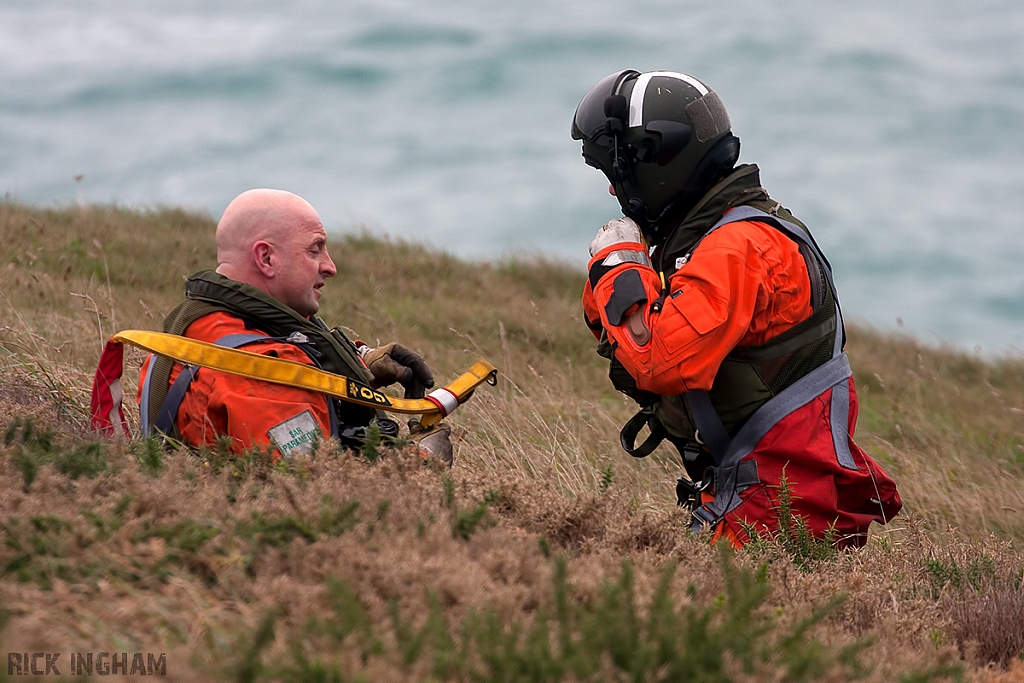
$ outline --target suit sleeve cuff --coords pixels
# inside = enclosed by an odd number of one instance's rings
[[[618,266],[625,264],[632,264],[653,267],[646,249],[641,243],[618,243],[607,247],[598,252],[591,260],[588,266],[590,286],[594,291],[602,278]]]

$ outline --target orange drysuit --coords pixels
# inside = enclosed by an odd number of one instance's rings
[[[750,531],[772,534],[779,530],[780,492],[785,480],[792,510],[816,537],[832,537],[840,548],[864,545],[871,522],[885,523],[902,508],[894,482],[852,439],[857,417],[857,396],[846,355],[842,351],[841,315],[836,300],[831,357],[769,398],[746,419],[727,432],[709,395],[725,359],[738,347],[757,348],[816,315],[811,302],[813,286],[798,239],[811,249],[813,242],[796,226],[748,206],[729,210],[687,257],[680,257],[664,288],[641,243],[617,243],[600,250],[591,261],[583,299],[586,321],[597,337],[604,328],[616,356],[640,389],[662,397],[682,397],[697,432],[691,432],[691,446],[674,442],[687,464],[687,452],[706,452],[713,456],[713,473],[693,512],[695,530],[710,525],[714,539],[725,537],[736,547],[748,541]],[[727,392],[733,387],[742,401],[750,389],[724,381],[717,389]],[[831,280],[830,270],[820,254],[814,258]],[[664,404],[659,398],[654,415]]]
[[[279,385],[204,368],[196,373],[177,413],[176,425],[185,442],[196,446],[213,444],[221,434],[229,436],[235,453],[254,446],[263,446],[273,450],[274,459],[295,452],[308,452],[315,440],[328,438],[330,434],[329,404],[326,396],[316,392]],[[184,336],[211,343],[233,334],[266,334],[245,327],[243,319],[225,312],[214,312],[199,318],[186,329]],[[311,365],[311,359],[294,344],[279,342],[258,342],[241,346],[247,351]],[[141,403],[145,377],[154,356],[149,355],[142,367],[137,398]],[[169,382],[173,383],[184,367],[179,363],[174,363]]]
[[[670,277],[661,313],[651,313],[648,306],[643,306],[644,320],[652,335],[648,343],[639,345],[624,325],[610,325],[605,311],[617,272],[630,267],[639,271],[649,303],[658,299],[663,288],[658,273],[650,266],[628,262],[603,275],[595,292],[588,281],[582,299],[587,322],[598,338],[602,326],[616,349],[615,355],[642,390],[662,395],[674,395],[697,389],[709,390],[722,360],[737,346],[758,345],[788,330],[811,315],[807,266],[797,244],[776,229],[756,221],[735,222],[706,236],[688,261]],[[647,253],[643,244],[613,244],[594,255],[590,268],[613,252],[625,249]]]

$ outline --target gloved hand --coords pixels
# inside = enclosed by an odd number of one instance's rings
[[[379,388],[398,382],[405,388],[405,398],[423,398],[426,389],[434,386],[433,376],[428,366],[420,355],[397,343],[393,342],[368,351],[361,356],[374,377],[374,384]]]
[[[617,243],[639,243],[644,244],[639,226],[631,219],[627,217],[613,219],[605,224],[598,232],[596,236],[590,244],[589,251],[592,257],[604,248]]]
[[[453,445],[450,439],[451,427],[443,421],[427,431],[422,427],[418,419],[414,418],[409,421],[410,439],[416,444],[424,458],[431,457],[436,457],[450,467],[453,462]]]

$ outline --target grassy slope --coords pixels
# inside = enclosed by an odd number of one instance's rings
[[[444,654],[471,652],[479,663],[485,643],[444,649],[436,632],[421,658],[410,656],[406,629],[447,622],[454,634],[487,607],[504,623],[529,627],[557,611],[558,557],[567,558],[570,601],[600,625],[622,621],[606,603],[623,559],[630,560],[637,601],[645,606],[670,557],[681,561],[669,586],[673,604],[702,609],[727,585],[715,551],[687,537],[670,488],[678,469],[667,449],[636,462],[619,452],[616,432],[633,408],[610,388],[578,309],[581,274],[557,263],[515,262],[471,264],[412,245],[349,235],[331,243],[340,274],[326,286],[322,315],[371,343],[398,339],[422,352],[442,379],[451,377],[481,355],[498,365],[504,376],[496,389],[483,389],[454,418],[459,453],[450,478],[397,453],[374,465],[342,453],[279,472],[253,462],[225,464],[181,453],[166,458],[160,471],[138,446],[105,445],[99,476],[70,478],[91,455],[81,449],[91,375],[102,339],[117,329],[154,328],[179,299],[183,275],[214,263],[211,220],[174,210],[146,213],[104,208],[48,210],[0,203],[0,364],[0,416],[35,419],[35,435],[8,428],[0,448],[1,598],[10,622],[3,635],[9,650],[167,650],[172,678],[183,680],[200,671],[268,676],[254,662],[293,666],[335,652],[344,670],[363,670],[370,679],[456,675],[472,664]],[[1020,653],[1022,627],[1005,625],[1024,603],[1019,586],[1021,560],[1013,545],[1024,538],[1024,362],[1008,360],[987,364],[968,356],[854,328],[848,346],[862,400],[858,440],[896,476],[908,511],[860,552],[801,572],[778,547],[740,555],[733,561],[745,572],[770,558],[764,618],[775,618],[764,640],[776,653],[786,628],[841,591],[851,596],[813,634],[836,648],[872,635],[864,660],[875,664],[869,679],[894,680],[896,672],[935,667],[973,636],[983,642],[967,646],[968,674],[985,676],[973,663]],[[347,633],[341,613],[353,624],[370,623],[381,649],[323,633]],[[248,656],[264,615],[276,614],[276,630],[260,657]],[[760,666],[776,674],[794,663],[778,653]],[[42,465],[25,492],[25,462]],[[329,589],[337,578],[359,598],[345,603],[343,589]],[[571,628],[599,639],[581,615]],[[56,430],[55,446],[38,439],[39,428]],[[610,672],[618,661],[607,654],[600,665]],[[850,675],[840,666],[831,681]]]

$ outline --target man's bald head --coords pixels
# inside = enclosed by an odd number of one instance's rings
[[[217,272],[230,278],[253,286],[273,296],[305,316],[311,315],[318,310],[319,290],[325,278],[333,276],[336,270],[326,248],[326,234],[321,220],[314,208],[305,200],[291,192],[269,189],[254,189],[242,193],[227,206],[217,226],[216,239],[218,264]]]
[[[247,259],[252,244],[259,240],[271,240],[278,239],[297,222],[322,225],[317,212],[306,200],[290,192],[271,189],[253,189],[242,193],[229,203],[218,224],[216,232],[216,243],[218,254],[218,271],[222,265],[236,266]]]

